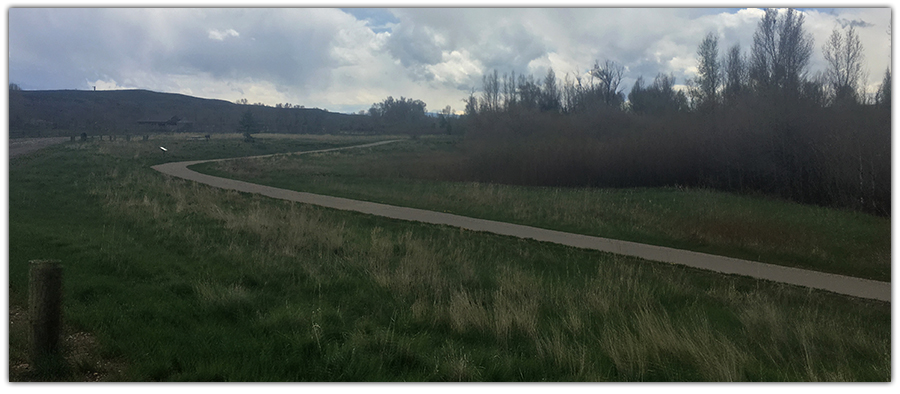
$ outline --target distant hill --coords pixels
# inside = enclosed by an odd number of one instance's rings
[[[236,131],[240,117],[249,109],[260,123],[261,131],[276,133],[373,133],[377,130],[369,116],[340,114],[314,108],[278,108],[254,105],[242,105],[220,100],[198,98],[180,94],[162,93],[144,90],[89,91],[75,90],[31,91],[9,90],[9,128],[11,137],[50,136],[62,136],[75,135],[84,132],[90,134],[136,134],[165,131],[182,131],[206,134],[231,133]],[[180,120],[161,125],[168,120]]]

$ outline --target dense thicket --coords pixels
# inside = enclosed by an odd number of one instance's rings
[[[823,49],[830,68],[810,78],[807,66],[815,43],[803,29],[803,15],[793,10],[781,13],[769,9],[758,25],[750,54],[743,54],[737,44],[719,58],[717,36],[709,34],[698,47],[698,77],[686,83],[687,89],[676,89],[673,75],[658,74],[649,85],[640,76],[626,98],[620,86],[623,71],[615,61],[598,62],[585,76],[565,77],[561,87],[551,69],[540,85],[532,76],[486,74],[482,97],[468,97],[466,144],[472,177],[482,181],[553,186],[650,187],[680,185],[777,196],[799,202],[855,209],[881,215],[890,215],[890,70],[886,72],[882,86],[873,99],[863,91],[859,69],[863,60],[855,30],[836,31]]]

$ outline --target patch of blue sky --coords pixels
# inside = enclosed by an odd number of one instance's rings
[[[400,22],[389,9],[381,8],[341,8],[342,11],[353,16],[358,20],[366,22],[368,27],[375,33],[379,33],[393,30],[391,26]]]
[[[733,14],[745,8],[685,8],[691,16],[714,15],[725,13]]]

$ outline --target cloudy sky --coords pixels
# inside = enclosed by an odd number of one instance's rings
[[[551,66],[559,79],[588,71],[595,61],[614,60],[626,66],[625,91],[639,75],[651,80],[658,73],[674,73],[678,85],[695,75],[697,46],[709,31],[719,35],[720,52],[737,43],[748,53],[763,9],[719,8],[251,8],[8,8],[9,81],[26,90],[69,89],[143,89],[234,101],[242,98],[271,105],[285,102],[341,112],[356,112],[389,96],[422,99],[433,112],[448,106],[459,112],[469,91],[481,88],[482,73],[492,70],[543,77]],[[864,45],[869,84],[874,92],[890,62],[890,8],[803,8],[805,30],[815,38],[811,74],[824,69],[821,48],[833,29],[854,25]]]

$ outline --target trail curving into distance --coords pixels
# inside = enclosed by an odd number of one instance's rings
[[[441,225],[560,244],[574,247],[601,251],[729,274],[747,276],[753,278],[823,290],[850,296],[891,302],[891,283],[782,266],[665,247],[557,231],[516,224],[480,219],[439,212],[294,191],[202,174],[186,168],[194,164],[235,159],[234,158],[177,162],[156,165],[152,168],[162,173],[215,187],[336,209],[353,211],[395,219]],[[391,140],[367,144],[302,152],[288,153],[292,155],[307,154],[376,146],[396,142],[401,140]],[[282,153],[251,157],[269,157]]]

